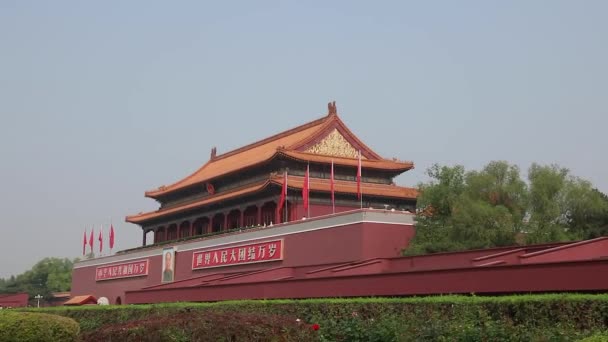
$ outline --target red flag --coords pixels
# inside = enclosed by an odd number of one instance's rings
[[[99,252],[101,253],[103,248],[103,225],[100,229],[100,232],[98,238],[100,244],[99,248]]]
[[[302,192],[304,210],[307,214],[308,213],[309,205],[309,188],[310,182],[309,165],[307,165]]]
[[[114,245],[114,237],[115,239],[114,233],[114,229],[112,223],[111,226],[109,236],[109,245],[110,249],[112,249]]]
[[[334,163],[332,158],[331,168],[330,179],[331,197],[332,203],[333,213],[335,213],[335,197],[334,193],[335,189],[334,180]]]
[[[280,220],[281,216],[281,212],[285,202],[287,194],[287,173],[285,170],[284,175],[284,179],[282,187],[281,194],[277,208],[277,224]]]
[[[83,239],[83,256],[84,256],[86,252],[87,240],[87,236],[86,227],[84,232]]]
[[[357,177],[357,198],[360,199],[361,199],[362,194],[361,191],[361,172],[362,174],[361,165],[361,151],[359,150],[358,162]]]
[[[94,244],[94,228],[93,226],[90,234],[89,243],[89,245],[91,250],[91,254],[93,252]]]

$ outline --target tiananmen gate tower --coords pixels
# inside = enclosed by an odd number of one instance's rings
[[[125,220],[142,228],[142,246],[117,252],[113,255],[87,259],[76,263],[73,270],[71,294],[74,298],[107,298],[111,304],[248,299],[421,295],[449,293],[502,293],[584,291],[608,291],[608,277],[596,277],[608,271],[608,237],[578,242],[506,247],[415,256],[401,256],[415,233],[414,229],[417,189],[395,185],[393,178],[415,167],[412,162],[383,158],[358,138],[341,120],[334,102],[328,104],[328,112],[323,117],[223,154],[212,148],[208,161],[192,174],[174,183],[145,192],[145,196],[160,203],[158,210],[127,216]]]
[[[414,211],[417,193],[415,189],[398,186],[393,183],[394,177],[413,168],[413,162],[384,159],[361,141],[350,131],[339,117],[334,103],[329,103],[327,116],[218,156],[214,147],[211,151],[209,161],[194,173],[176,183],[146,192],[145,195],[158,201],[161,205],[158,210],[126,217],[126,221],[142,226],[145,246],[147,242],[146,234],[153,231],[155,243],[239,228],[288,222],[300,219],[308,215],[308,211],[303,208],[302,190],[304,186],[306,168],[310,169],[310,216],[313,217],[365,207],[382,208],[386,205],[397,210]],[[284,173],[287,173],[287,193],[285,206],[280,212],[277,207],[284,180]],[[362,173],[360,189],[363,202],[358,197],[356,178],[360,152]],[[331,186],[330,175],[333,161],[335,176],[334,186],[335,206],[331,200]]]

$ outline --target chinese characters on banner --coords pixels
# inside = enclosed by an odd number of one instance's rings
[[[193,253],[192,266],[193,269],[199,269],[213,267],[239,265],[253,263],[274,261],[283,259],[283,240],[276,240],[258,243],[201,251]]]
[[[148,274],[148,259],[142,260],[125,263],[96,267],[96,281],[108,280],[113,279],[139,276],[143,276]]]

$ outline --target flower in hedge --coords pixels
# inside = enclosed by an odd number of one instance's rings
[[[296,322],[299,323],[302,321],[298,318],[297,320],[296,318]]]
[[[355,311],[352,312],[352,317],[357,317],[358,315],[359,314]]]
[[[319,330],[320,327],[318,323],[317,325],[316,323],[311,326],[312,330],[316,331]]]

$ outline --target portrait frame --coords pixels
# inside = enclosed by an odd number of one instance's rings
[[[167,247],[163,248],[161,256],[161,283],[169,283],[174,281],[175,269],[175,247]],[[169,264],[167,264],[167,258],[171,258]],[[169,269],[166,267],[169,266]]]

